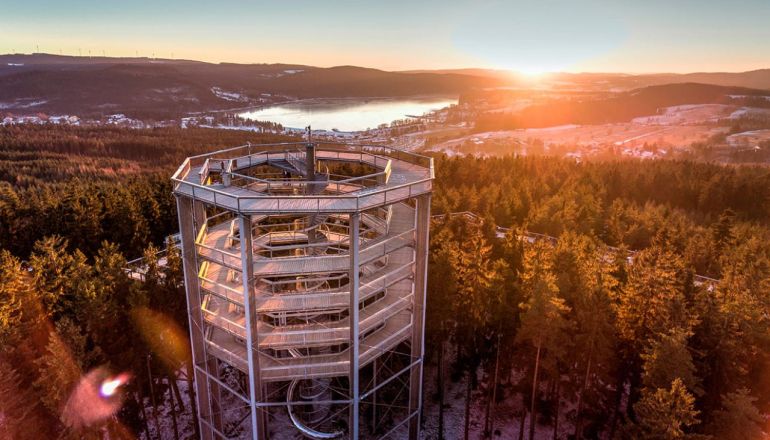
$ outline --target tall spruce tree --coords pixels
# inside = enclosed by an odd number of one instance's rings
[[[534,350],[534,366],[532,374],[531,389],[529,439],[533,440],[537,418],[536,400],[537,401],[541,363],[544,357],[553,362],[564,356],[568,340],[567,331],[569,323],[565,316],[570,310],[559,296],[553,271],[553,251],[550,245],[542,242],[538,242],[525,252],[524,270],[521,276],[522,290],[526,301],[522,305],[521,326],[516,337],[517,342],[529,344]]]
[[[766,419],[755,406],[757,399],[751,395],[748,389],[742,388],[734,392],[727,393],[722,399],[722,407],[714,413],[709,431],[713,434],[716,439],[725,440],[750,440],[766,438],[766,432],[762,429],[766,424]]]
[[[644,440],[673,440],[693,438],[702,438],[702,436],[695,436],[687,433],[686,429],[699,423],[698,411],[694,409],[695,398],[689,393],[681,380],[676,378],[668,388],[647,388],[643,391],[641,399],[634,406],[637,422],[631,426],[630,432],[633,438]]]
[[[464,437],[468,439],[470,416],[471,392],[475,383],[476,371],[480,364],[480,351],[483,332],[490,320],[494,305],[500,302],[501,289],[492,289],[492,283],[496,276],[491,259],[491,248],[478,228],[470,227],[466,236],[467,245],[462,247],[455,246],[448,257],[454,273],[456,289],[453,305],[456,316],[461,318],[457,319],[457,339],[460,347],[461,357],[460,361],[467,374]]]

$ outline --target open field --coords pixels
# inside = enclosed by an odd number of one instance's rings
[[[684,105],[667,107],[655,115],[638,117],[633,119],[632,122],[642,124],[667,125],[698,124],[718,122],[720,119],[731,118],[733,114],[740,111],[740,107],[731,105],[717,104],[696,104],[692,105]]]
[[[732,147],[743,147],[743,148],[756,146],[762,142],[770,141],[770,129],[763,129],[761,130],[755,130],[738,133],[728,136],[726,140],[728,145]]]
[[[691,105],[683,105],[667,107],[661,110],[659,114],[634,118],[631,122],[642,124],[665,125],[698,125],[712,123],[727,120],[736,120],[742,117],[766,117],[770,116],[770,109],[718,104],[695,104]]]
[[[579,148],[597,149],[617,147],[622,150],[642,147],[646,144],[655,144],[662,149],[685,148],[696,142],[703,141],[716,134],[728,132],[726,127],[699,125],[667,126],[632,123],[597,125],[569,125],[545,128],[511,130],[476,133],[441,143],[428,148],[429,151],[442,151],[452,154],[498,155],[515,153],[526,154],[533,149],[548,148],[555,146],[575,146]]]

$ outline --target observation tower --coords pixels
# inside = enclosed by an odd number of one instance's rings
[[[256,439],[418,438],[421,406],[426,279],[433,159],[383,146],[308,141],[304,142],[242,146],[187,158],[172,177],[178,211],[201,435],[203,439],[245,438]]]

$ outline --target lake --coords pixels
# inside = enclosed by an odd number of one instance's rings
[[[310,124],[315,129],[350,131],[356,131],[374,128],[383,123],[389,123],[395,120],[403,119],[408,115],[419,115],[457,103],[457,98],[439,97],[414,97],[410,98],[371,98],[315,99],[277,105],[255,110],[247,111],[240,113],[241,117],[257,120],[275,122],[289,128],[303,128]]]

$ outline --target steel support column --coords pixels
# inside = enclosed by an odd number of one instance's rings
[[[257,326],[258,318],[255,305],[256,301],[253,285],[254,272],[253,267],[252,236],[251,231],[251,218],[247,215],[239,215],[239,230],[242,266],[241,278],[244,296],[243,302],[246,321],[246,353],[248,364],[250,412],[250,417],[252,429],[252,439],[257,440],[266,440],[268,437],[265,423],[264,410],[256,406],[256,403],[264,401],[263,388],[261,380],[259,357],[258,337]]]
[[[222,423],[221,388],[218,382],[213,380],[207,380],[213,426],[215,430],[222,430]],[[199,232],[206,222],[207,219],[205,203],[197,200],[192,200],[192,207],[194,232],[193,237],[196,240]],[[219,359],[208,355],[204,369],[210,376],[219,377]],[[195,255],[195,265],[196,271],[200,267],[198,262],[197,249],[194,249]]]
[[[416,207],[416,236],[413,311],[411,346],[411,359],[421,359],[418,364],[412,368],[410,376],[409,413],[410,418],[409,425],[409,439],[417,440],[419,434],[422,398],[424,351],[424,329],[429,239],[430,208],[431,198],[430,194],[417,197]]]
[[[349,432],[351,440],[357,440],[359,436],[359,419],[360,401],[359,378],[359,353],[360,349],[359,320],[359,306],[360,300],[359,283],[360,217],[360,213],[350,214],[350,234],[349,239],[350,269],[349,277],[350,295],[349,315],[350,327],[350,395],[351,401],[349,419]]]
[[[372,429],[371,427],[372,432],[375,432],[377,425],[377,397],[378,375],[378,358],[374,358],[372,365],[373,374],[372,383],[373,381],[372,388]]]
[[[195,245],[195,239],[197,232],[195,224],[199,219],[194,215],[196,202],[185,196],[176,196],[176,200],[181,240],[181,253],[186,291],[187,309],[190,328],[192,360],[194,365],[206,365],[209,361],[206,352],[205,346],[203,318],[201,311],[201,299],[199,289],[197,259]],[[215,439],[215,434],[214,430],[218,428],[214,414],[210,394],[208,377],[200,370],[193,368],[200,435],[203,440]]]

